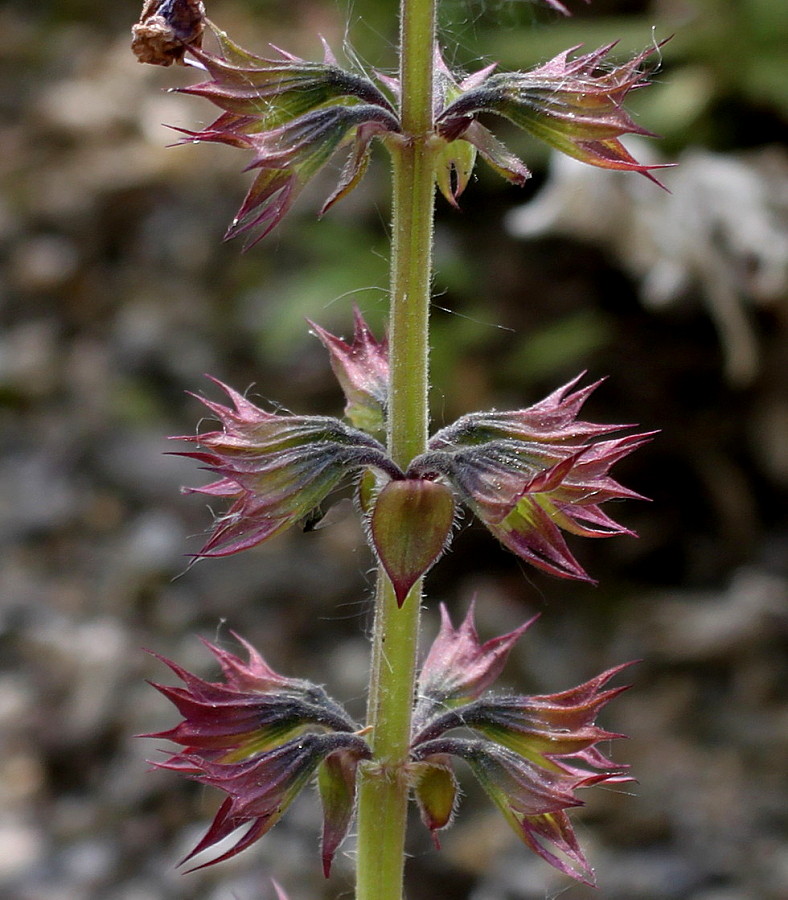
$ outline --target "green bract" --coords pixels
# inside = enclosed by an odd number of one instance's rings
[[[430,830],[437,848],[440,848],[437,832],[451,824],[458,801],[459,791],[458,783],[451,766],[450,758],[447,754],[442,761],[436,755],[428,762],[413,763],[410,770],[413,793],[424,825]]]
[[[397,602],[401,606],[415,582],[430,569],[442,553],[448,542],[454,517],[454,502],[450,489],[442,484],[422,479],[404,479],[391,481],[384,487],[376,499],[370,521],[370,532],[378,558],[394,586]]]

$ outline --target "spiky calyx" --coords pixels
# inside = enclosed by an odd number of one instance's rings
[[[442,626],[422,669],[419,682],[419,704],[415,713],[411,757],[415,761],[414,788],[424,821],[433,833],[451,822],[458,797],[451,758],[463,760],[520,839],[538,855],[567,875],[586,883],[593,884],[593,872],[578,843],[566,811],[583,803],[575,791],[597,784],[630,781],[626,768],[611,761],[597,749],[597,743],[621,737],[594,724],[599,710],[625,688],[604,689],[606,683],[626,667],[618,666],[577,687],[560,693],[540,696],[492,695],[486,692],[500,672],[513,645],[532,622],[481,645],[475,630],[472,605],[462,625],[456,630],[442,607]],[[461,729],[466,735],[452,734]]]
[[[607,500],[643,497],[619,484],[609,473],[613,464],[650,439],[653,432],[607,437],[629,426],[588,423],[579,418],[582,406],[600,382],[578,389],[579,376],[528,408],[470,413],[434,434],[424,452],[403,473],[375,436],[385,429],[389,370],[386,340],[377,341],[357,310],[353,337],[349,343],[312,324],[330,354],[332,366],[344,392],[350,425],[332,417],[268,413],[228,386],[215,382],[230,396],[231,406],[200,398],[219,421],[222,428],[179,438],[199,445],[199,449],[180,453],[203,463],[219,480],[190,491],[231,499],[230,509],[218,516],[213,529],[197,556],[223,556],[253,547],[306,519],[342,480],[357,477],[357,494],[371,544],[394,587],[399,604],[448,547],[459,501],[473,511],[501,543],[531,565],[556,576],[593,581],[571,553],[562,532],[593,538],[634,534],[600,509]]]
[[[163,762],[153,762],[156,767],[176,771],[200,783],[216,787],[228,794],[207,832],[182,862],[190,861],[240,829],[247,828],[230,848],[197,869],[234,857],[269,831],[280,819],[297,794],[317,775],[324,812],[322,851],[324,874],[329,875],[332,860],[351,823],[355,800],[355,772],[359,762],[372,756],[366,741],[356,733],[359,727],[321,687],[306,681],[286,678],[275,673],[252,646],[236,636],[247,650],[248,662],[204,640],[205,644],[218,660],[224,673],[224,682],[209,682],[160,657],[184,683],[184,688],[153,684],[180,712],[184,720],[172,729],[143,737],[165,738],[183,747]]]
[[[133,48],[140,61],[161,65],[186,61],[208,73],[209,79],[179,91],[208,99],[224,112],[202,131],[181,130],[185,142],[218,142],[248,151],[253,156],[247,168],[258,172],[226,236],[250,235],[252,244],[277,227],[305,186],[339,150],[349,148],[337,185],[323,205],[321,213],[348,194],[363,178],[375,139],[385,144],[406,140],[398,108],[400,88],[397,79],[378,73],[373,77],[341,67],[326,45],[323,63],[306,61],[275,47],[275,58],[262,57],[243,49],[206,19],[201,0],[147,0],[140,23],[134,27]],[[625,134],[653,135],[635,122],[622,106],[628,92],[647,84],[643,63],[661,45],[655,45],[623,64],[605,68],[605,59],[615,44],[570,59],[576,47],[527,72],[497,73],[493,64],[458,81],[435,48],[435,106],[429,143],[436,185],[454,207],[469,181],[478,155],[510,182],[521,185],[531,176],[526,164],[509,151],[478,118],[489,113],[501,116],[556,149],[586,163],[603,168],[636,171],[659,183],[650,170],[660,167],[640,164],[619,140]],[[220,49],[214,53],[202,47],[205,27],[213,33]],[[568,13],[559,0],[546,0],[554,9]]]
[[[630,781],[625,768],[602,755],[597,745],[623,736],[600,728],[595,721],[599,711],[625,688],[606,688],[607,683],[626,667],[618,666],[568,691],[534,696],[490,693],[513,647],[533,619],[509,633],[481,642],[475,629],[473,604],[457,629],[443,606],[441,627],[421,669],[409,756],[404,770],[424,822],[438,846],[438,833],[453,822],[460,790],[453,766],[457,759],[464,761],[520,839],[543,859],[573,878],[592,884],[593,873],[576,840],[566,811],[583,804],[576,791],[597,784]],[[156,766],[219,789],[227,795],[207,832],[182,862],[190,861],[240,830],[240,835],[228,849],[202,866],[232,858],[262,837],[277,823],[297,795],[311,780],[317,779],[323,810],[322,857],[324,875],[328,876],[335,853],[351,827],[354,815],[358,766],[373,757],[364,732],[319,685],[277,674],[251,645],[235,635],[247,653],[247,660],[204,640],[222,668],[223,681],[212,683],[159,656],[183,682],[183,688],[153,684],[184,716],[176,727],[144,737],[164,738],[182,747]]]

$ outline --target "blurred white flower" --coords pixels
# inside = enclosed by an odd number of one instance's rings
[[[734,156],[691,147],[679,156],[677,168],[664,171],[664,183],[671,193],[658,191],[644,181],[617,177],[615,173],[590,168],[560,154],[552,156],[550,180],[535,200],[510,212],[505,225],[513,236],[528,237],[558,233],[601,244],[638,283],[643,304],[656,310],[680,302],[692,289],[699,290],[719,333],[725,356],[726,376],[732,384],[746,385],[757,375],[759,362],[757,341],[747,307],[774,306],[788,299],[788,154],[776,147]],[[645,141],[634,150],[645,163],[658,162]]]

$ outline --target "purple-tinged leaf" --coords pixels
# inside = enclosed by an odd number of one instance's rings
[[[248,116],[254,123],[254,131],[267,130],[326,104],[346,100],[372,104],[393,113],[391,104],[375,85],[367,78],[340,68],[333,59],[320,63],[306,61],[277,49],[281,59],[268,59],[249,53],[231,42],[227,36],[221,34],[222,57],[197,48],[190,49],[190,54],[210,76],[209,81],[177,89],[181,93],[204,97],[227,111]]]
[[[533,696],[488,696],[444,712],[438,710],[427,722],[419,722],[420,729],[413,739],[412,746],[416,747],[457,728],[469,729],[553,772],[563,772],[582,778],[598,778],[601,770],[603,781],[628,781],[627,767],[613,763],[596,749],[595,744],[624,736],[602,729],[594,723],[600,708],[628,688],[601,689],[609,680],[626,668],[628,664],[613,668],[571,690],[551,695]]]
[[[603,379],[577,390],[573,389],[585,373],[581,373],[540,401],[526,408],[510,411],[493,410],[466,414],[451,425],[440,430],[429,440],[429,447],[433,450],[482,444],[498,440],[514,440],[529,444],[575,445],[631,426],[619,424],[598,424],[582,421],[577,418],[585,402],[597,387],[603,383]]]
[[[583,805],[573,792],[585,781],[562,772],[548,770],[515,752],[489,741],[471,738],[447,737],[429,741],[413,749],[413,757],[418,760],[430,760],[435,754],[456,756],[469,765],[480,783],[507,818],[535,815]]]
[[[490,167],[509,182],[518,186],[523,186],[530,177],[531,173],[527,166],[486,128],[473,119],[461,132],[462,140],[471,144]]]
[[[268,692],[282,690],[301,692],[308,688],[310,682],[288,678],[277,673],[268,665],[258,651],[248,641],[232,630],[232,637],[241,644],[248,656],[248,661],[244,662],[240,657],[202,638],[203,645],[217,658],[228,687],[240,691],[249,690],[259,692]]]
[[[530,849],[555,868],[578,881],[594,887],[596,884],[594,872],[580,847],[568,816],[564,810],[540,815],[526,817],[522,818],[520,837]],[[551,851],[546,845],[552,845],[561,855]]]
[[[296,118],[263,128],[253,116],[226,112],[210,126],[199,132],[177,129],[186,136],[182,142],[196,143],[205,142],[223,143],[252,152],[253,157],[246,170],[261,169],[226,235],[227,239],[256,229],[258,233],[249,246],[260,240],[280,222],[306,184],[317,174],[342,145],[352,139],[353,147],[336,189],[325,203],[323,211],[349,192],[359,181],[365,169],[372,139],[398,129],[396,118],[388,110],[372,104],[350,106],[334,105],[308,111]]]
[[[319,213],[321,217],[336,203],[343,199],[359,184],[367,170],[371,157],[373,139],[384,137],[389,128],[377,121],[367,121],[356,127],[350,152],[341,171],[337,184],[320,209]]]
[[[553,694],[530,696],[466,693],[472,700],[459,706],[442,700],[448,685],[436,690],[434,685],[440,685],[441,658],[451,660],[447,668],[454,673],[464,664],[473,669],[476,658],[483,659],[486,647],[489,666],[479,685],[489,687],[501,666],[517,632],[499,637],[495,655],[490,642],[480,647],[470,614],[459,630],[453,628],[443,608],[443,626],[422,672],[410,754],[414,773],[424,765],[450,771],[452,756],[464,761],[520,839],[547,862],[577,880],[593,885],[593,873],[576,840],[566,810],[583,804],[575,792],[600,783],[617,784],[634,780],[627,773],[627,766],[614,763],[599,750],[597,745],[623,736],[597,727],[595,718],[602,707],[625,689],[604,687],[627,665],[616,666],[574,688]],[[428,827],[441,818],[431,811],[430,803],[445,811],[452,774],[442,774],[435,789],[435,798],[427,792],[426,802],[419,801]],[[472,732],[474,737],[450,735],[455,731]],[[440,702],[430,703],[425,688]]]

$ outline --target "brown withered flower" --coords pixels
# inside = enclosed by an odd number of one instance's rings
[[[169,66],[175,63],[183,65],[186,47],[190,45],[200,48],[205,24],[205,10],[202,0],[145,0],[139,22],[132,27],[132,49],[140,62],[154,65]]]

